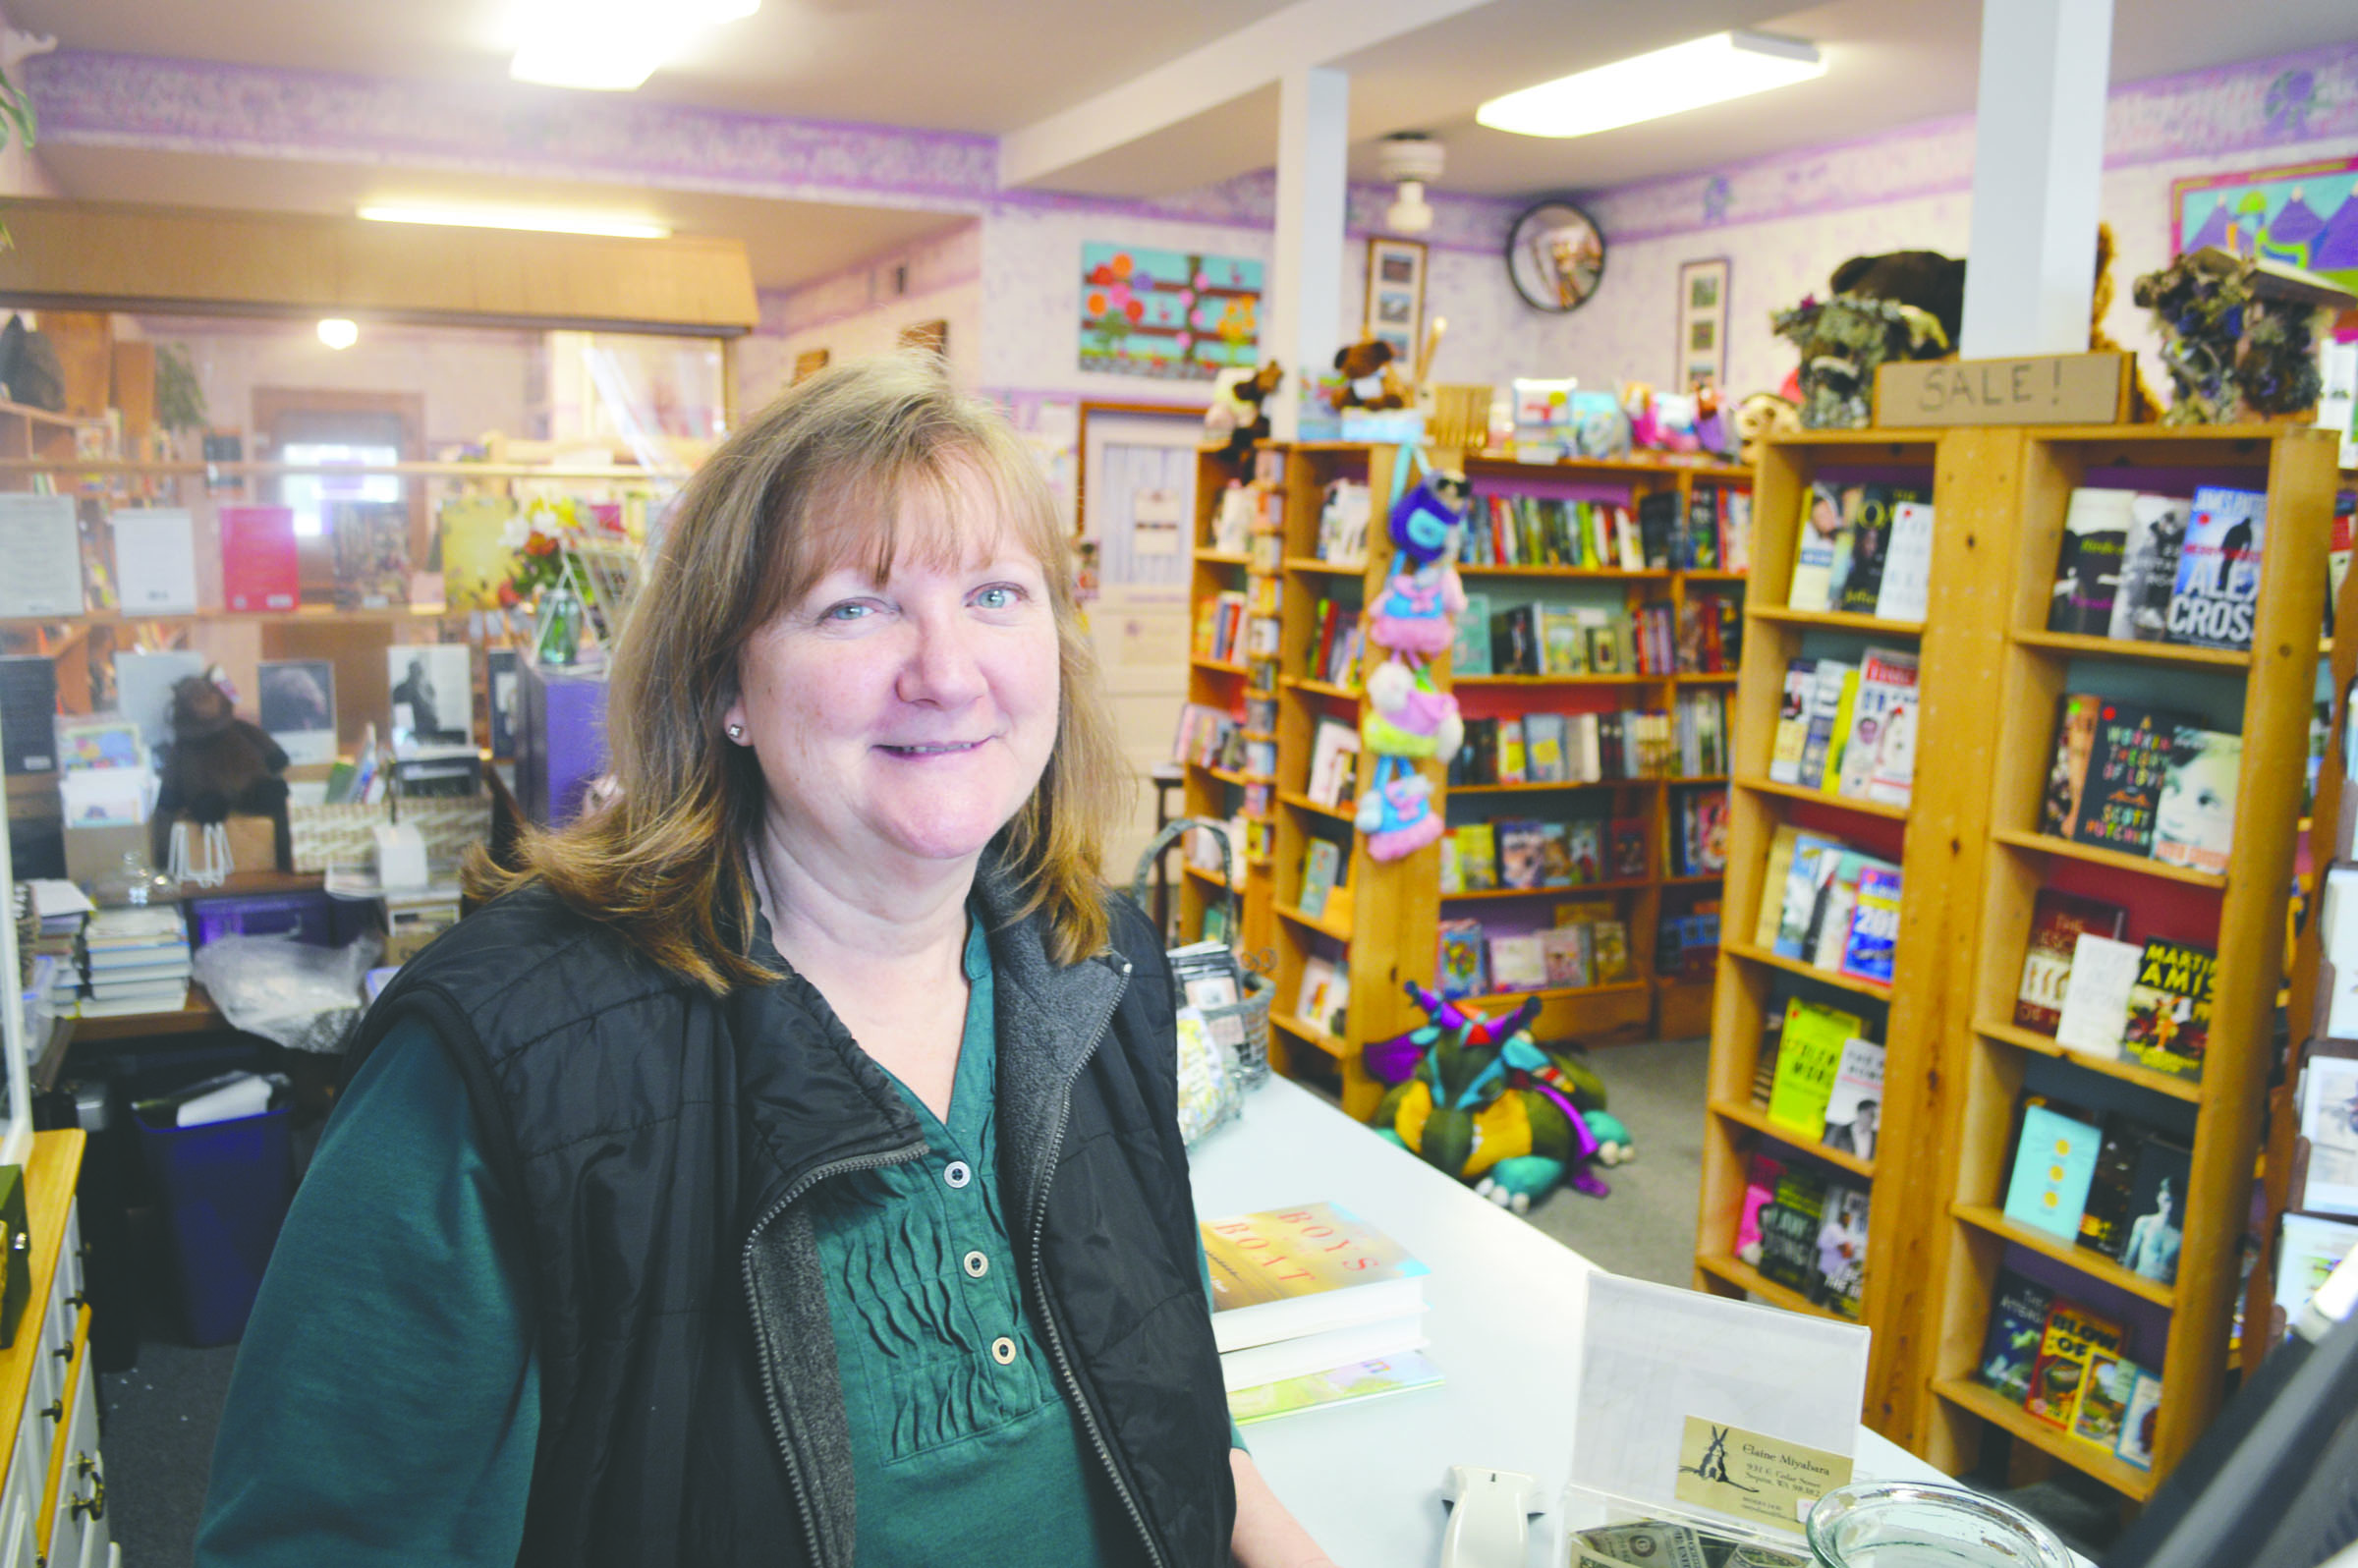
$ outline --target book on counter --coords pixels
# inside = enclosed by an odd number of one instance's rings
[[[2102,1141],[2100,1129],[2034,1096],[2024,1104],[2016,1154],[2002,1211],[2008,1219],[2076,1243]]]
[[[2220,486],[2207,486],[2197,489],[2177,560],[2168,612],[2167,639],[2173,644],[2247,651],[2252,644],[2266,528],[2266,494]]]
[[[2126,996],[2120,1039],[2127,1058],[2154,1071],[2188,1080],[2201,1079],[2216,981],[2216,954],[2210,947],[2159,937],[2146,940],[2139,954],[2135,980]]]
[[[2016,1406],[2024,1405],[2045,1334],[2048,1316],[2055,1298],[2049,1289],[2010,1269],[2000,1271],[1988,1321],[1983,1349],[1976,1375],[1979,1381]]]
[[[1307,1410],[1387,1397],[1440,1384],[1442,1372],[1422,1352],[1410,1351],[1269,1383],[1232,1389],[1228,1402],[1231,1419],[1241,1428]]]
[[[2042,886],[2036,897],[2013,1019],[2015,1026],[2053,1036],[2057,1031],[2073,966],[2077,936],[2085,932],[2115,940],[2124,926],[2125,911],[2117,905]]]
[[[2091,1361],[2099,1354],[2117,1357],[2124,1341],[2121,1325],[2069,1299],[2058,1297],[2050,1305],[2023,1405],[2031,1416],[2060,1430],[2067,1430]]]
[[[2074,489],[2069,499],[2047,621],[2048,631],[2105,637],[2112,618],[2130,528],[2131,491],[2082,486]]]
[[[1199,1227],[1211,1285],[1213,1330],[1228,1389],[1256,1387],[1423,1348],[1427,1267],[1391,1238],[1337,1204],[1319,1203],[1201,1222]]]

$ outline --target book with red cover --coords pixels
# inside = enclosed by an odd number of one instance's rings
[[[2068,985],[2076,936],[2084,931],[2117,940],[2125,923],[2125,911],[2117,905],[2043,887],[2037,895],[2013,1019],[2016,1026],[2052,1036],[2059,1024],[2061,1004]]]
[[[300,594],[293,510],[282,506],[225,506],[218,510],[224,580],[224,605],[232,612],[294,611],[299,605]]]

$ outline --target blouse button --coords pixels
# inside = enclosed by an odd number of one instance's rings
[[[1011,1365],[1016,1357],[1016,1345],[1012,1338],[1007,1336],[1001,1336],[991,1341],[990,1352],[995,1362],[1002,1367]]]
[[[965,1161],[953,1160],[946,1166],[943,1174],[946,1184],[953,1189],[963,1189],[970,1184],[973,1174],[971,1168]]]
[[[965,1254],[962,1261],[964,1269],[969,1277],[980,1279],[988,1273],[989,1262],[985,1254],[979,1250],[973,1250]]]

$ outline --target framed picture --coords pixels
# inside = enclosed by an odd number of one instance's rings
[[[1079,368],[1086,372],[1124,374],[1157,379],[1214,381],[1223,367],[1251,367],[1259,363],[1258,330],[1264,265],[1260,260],[1090,242],[1082,248],[1079,298]]]
[[[1363,338],[1381,340],[1390,346],[1405,374],[1413,372],[1424,329],[1427,247],[1421,242],[1378,237],[1369,240]]]
[[[1678,385],[1682,391],[1691,392],[1707,385],[1715,389],[1724,384],[1726,324],[1728,312],[1729,259],[1721,257],[1685,262],[1679,270],[1676,362],[1679,367]]]
[[[2282,262],[2319,273],[2340,287],[2358,289],[2358,156],[2344,156],[2227,174],[2182,178],[2171,184],[2171,255],[2215,247],[2245,257]]]

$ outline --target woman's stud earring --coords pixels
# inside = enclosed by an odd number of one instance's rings
[[[724,731],[732,742],[743,742],[746,733],[744,725],[740,723],[729,723]]]

